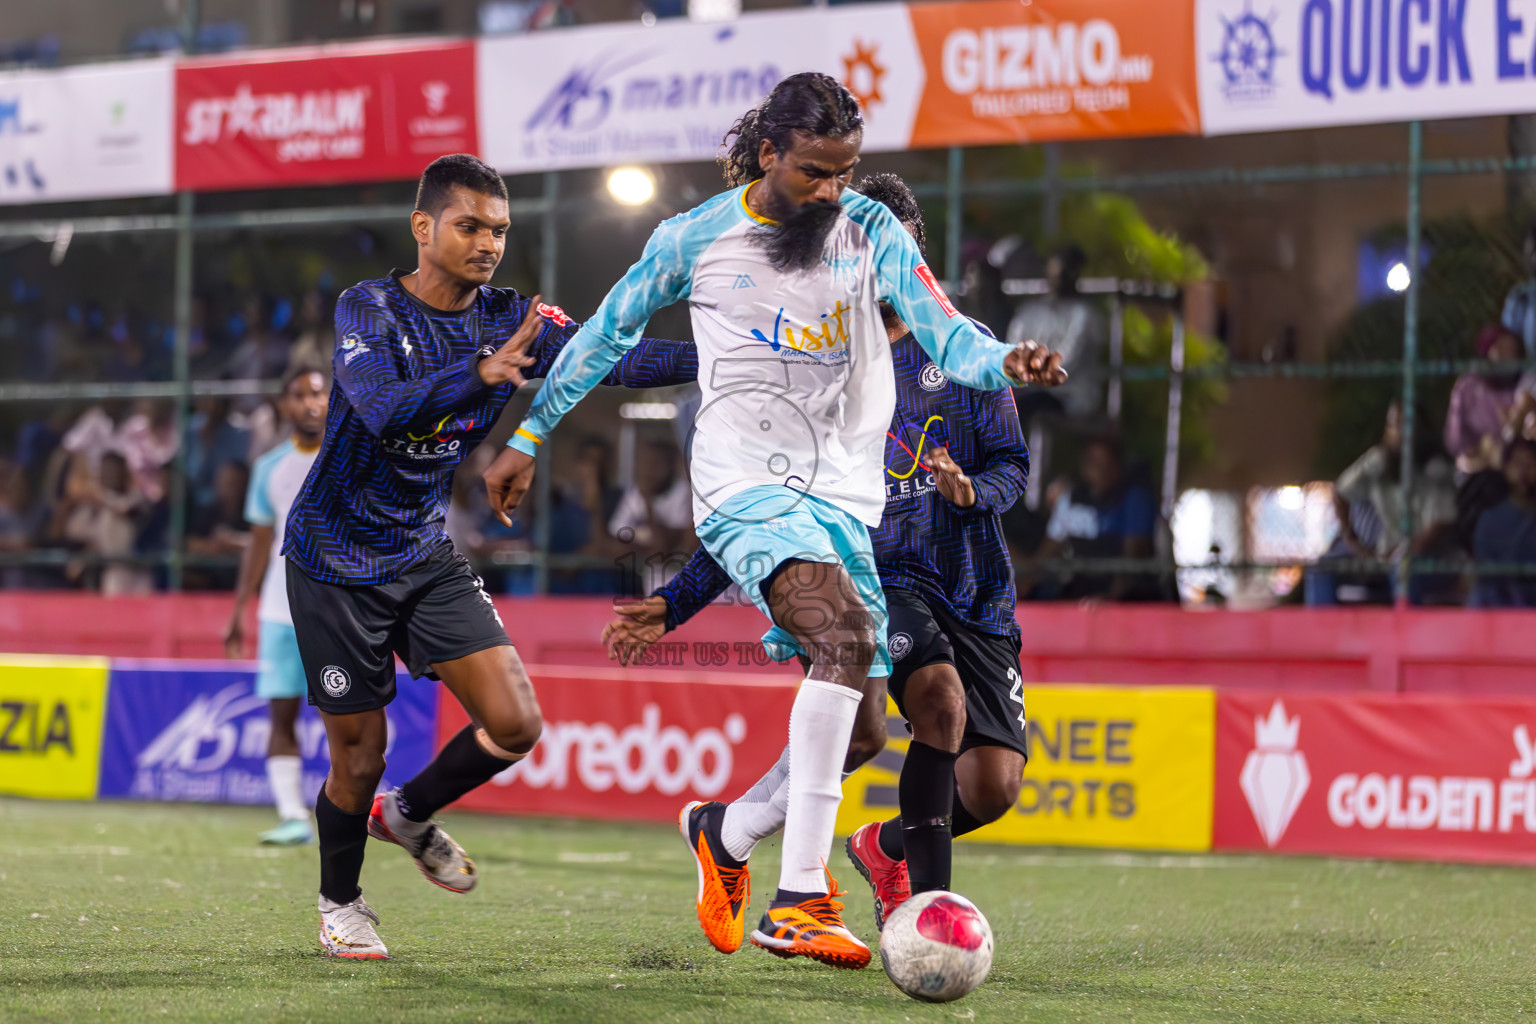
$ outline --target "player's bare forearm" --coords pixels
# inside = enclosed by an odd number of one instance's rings
[[[243,654],[244,636],[244,614],[249,601],[259,595],[275,536],[275,530],[269,526],[257,525],[252,527],[250,543],[243,549],[237,581],[235,602],[225,634],[226,653],[231,657],[239,657]]]

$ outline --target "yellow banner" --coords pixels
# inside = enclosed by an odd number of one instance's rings
[[[1211,849],[1213,809],[1215,695],[1211,689],[1133,688],[1052,685],[1026,689],[1029,756],[1018,801],[1004,817],[967,837],[983,842],[1199,851]],[[841,834],[897,814],[897,783],[909,736],[893,705],[889,708],[890,735],[885,752],[846,780],[837,825]]]
[[[90,799],[96,796],[108,680],[108,659],[10,655],[0,656],[0,792],[28,797]]]

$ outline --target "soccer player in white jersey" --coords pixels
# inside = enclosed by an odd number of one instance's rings
[[[324,371],[303,368],[288,374],[277,406],[284,419],[292,425],[292,437],[255,460],[247,492],[245,517],[252,527],[252,539],[242,558],[234,608],[224,637],[229,657],[244,657],[246,608],[251,598],[258,595],[258,670],[256,694],[269,700],[270,722],[266,771],[281,824],[261,834],[261,843],[276,845],[305,845],[313,840],[307,799],[302,790],[302,758],[296,730],[301,701],[306,695],[306,680],[288,602],[281,537],[289,508],[301,488],[320,447],[329,404],[330,378]]]
[[[889,673],[883,602],[868,531],[883,515],[883,444],[896,401],[892,357],[877,303],[890,300],[947,378],[981,390],[1064,378],[1059,359],[1029,344],[1012,350],[983,334],[949,303],[907,230],[886,207],[845,189],[859,159],[863,121],[856,102],[840,82],[822,73],[789,76],[731,129],[725,174],[733,189],[657,227],[643,254],[563,352],[514,438],[485,474],[490,503],[504,519],[531,485],[535,452],[560,420],[637,341],[652,313],[679,300],[689,301],[703,400],[689,444],[696,528],[701,543],[773,622],[764,645],[805,654],[811,666],[792,706],[788,743],[789,787],[779,887],[751,940],[780,957],[805,956],[841,968],[867,967],[869,948],[843,925],[834,882],[825,870],[841,789],[844,757],[864,687]]]

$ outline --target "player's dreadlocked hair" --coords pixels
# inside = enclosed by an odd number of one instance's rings
[[[909,226],[920,251],[926,256],[926,236],[922,213],[914,194],[904,180],[892,173],[881,173],[865,176],[854,189],[866,197],[887,207],[905,226]]]
[[[791,148],[794,132],[823,137],[840,138],[863,129],[862,114],[854,97],[840,82],[828,75],[815,72],[802,72],[788,77],[779,82],[760,106],[745,113],[727,132],[723,141],[726,151],[719,159],[728,185],[734,187],[746,184],[764,176],[758,160],[761,141],[767,138],[780,154]]]

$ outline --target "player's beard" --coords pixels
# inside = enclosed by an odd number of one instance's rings
[[[790,214],[780,218],[778,225],[755,234],[757,243],[764,251],[773,267],[778,270],[807,270],[817,265],[822,256],[826,241],[842,212],[841,204],[837,202],[813,201],[801,205]]]

